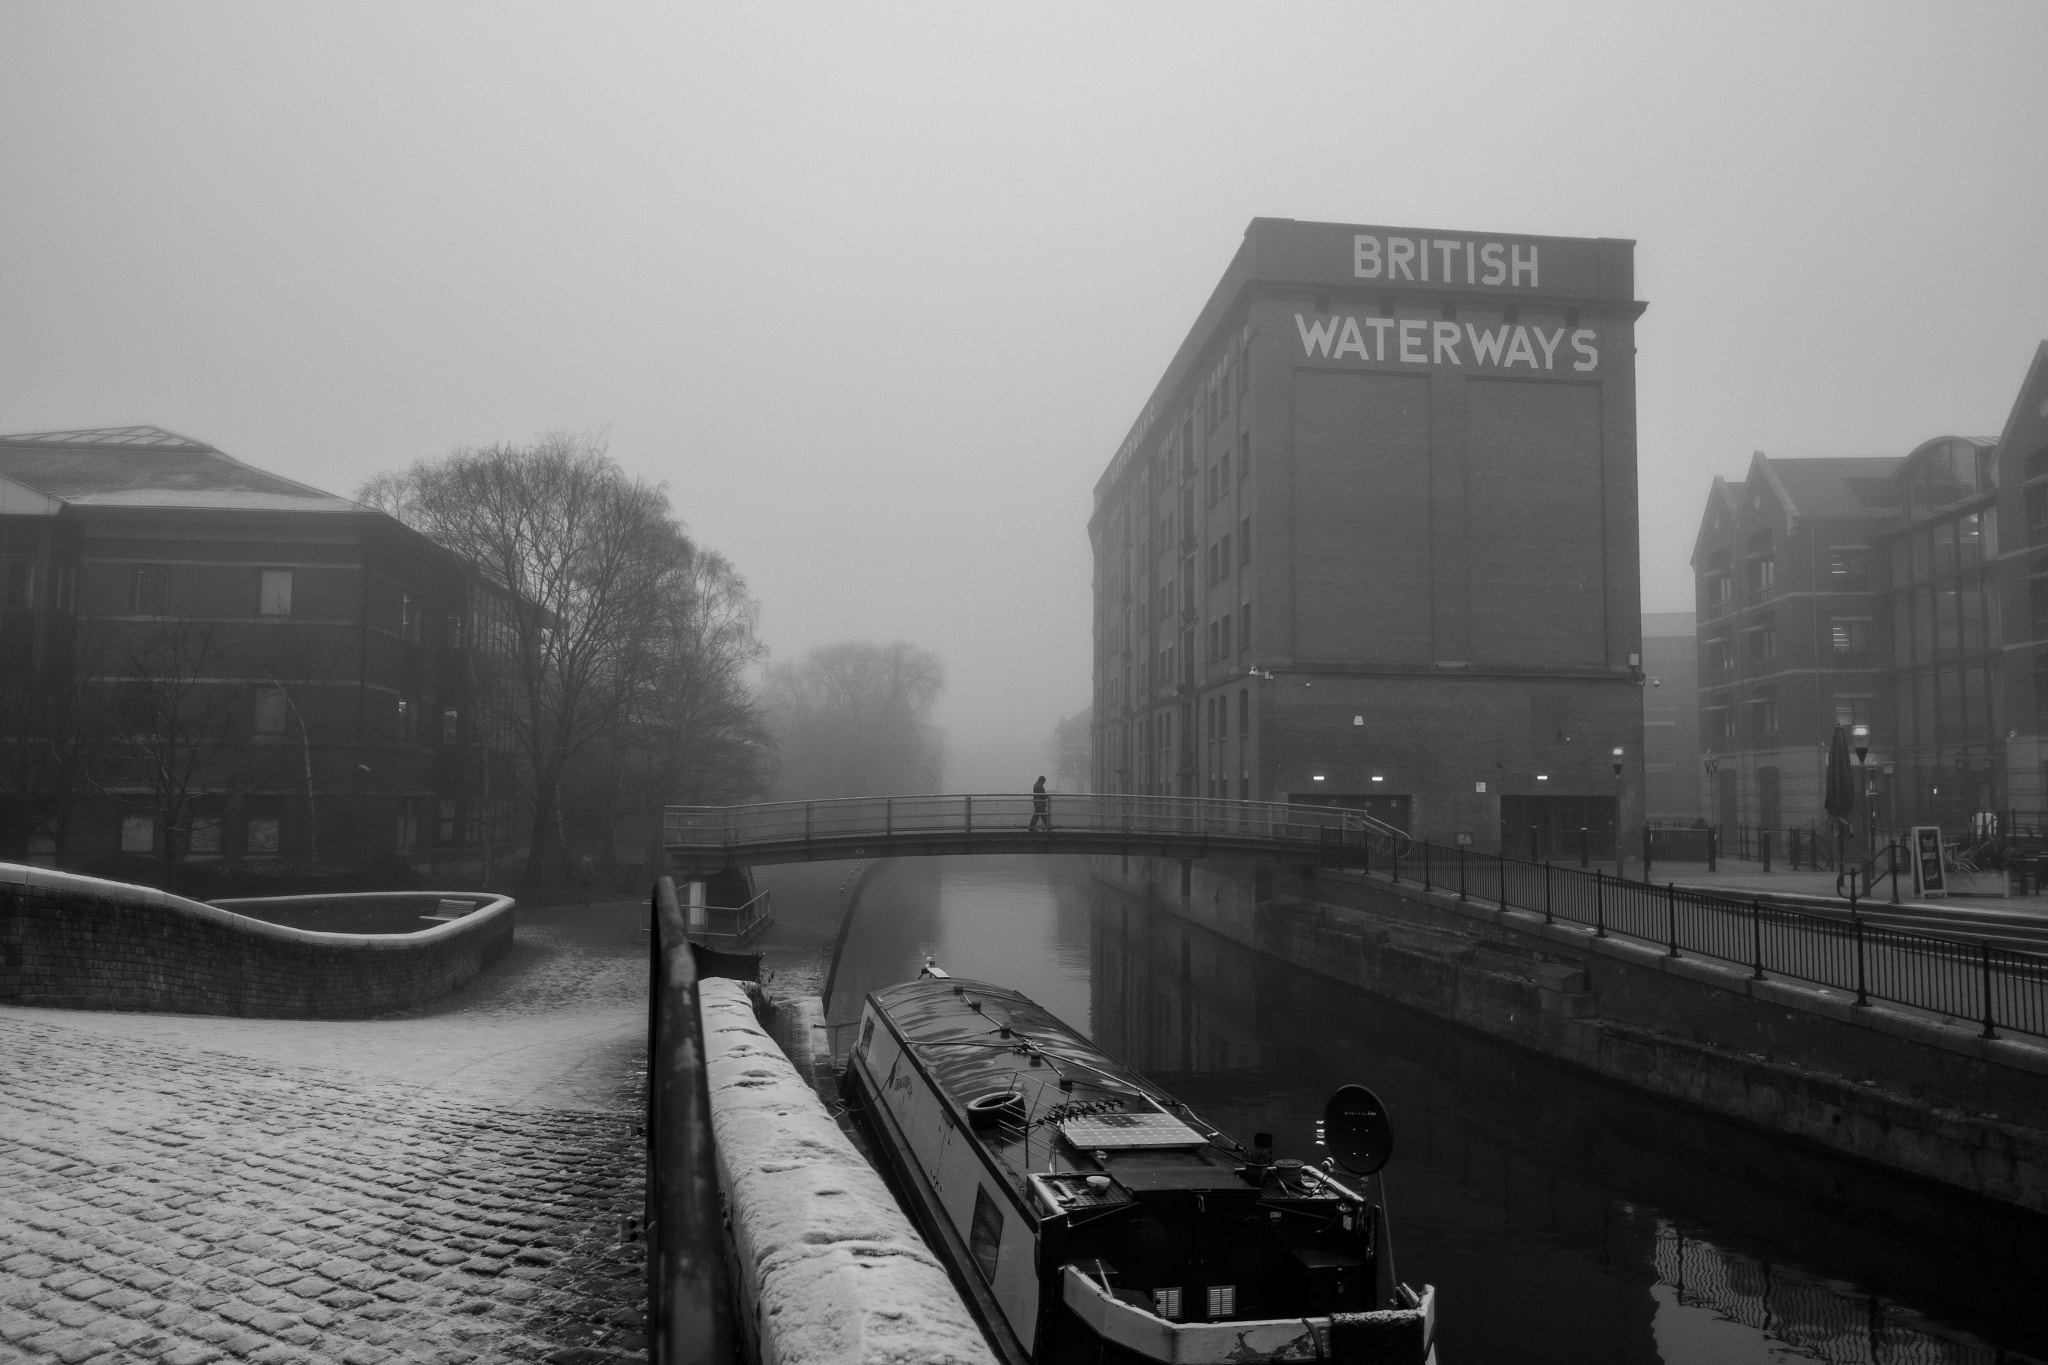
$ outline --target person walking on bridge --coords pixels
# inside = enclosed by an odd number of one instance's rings
[[[1050,795],[1046,790],[1046,776],[1040,775],[1033,786],[1033,813],[1027,832],[1042,829],[1050,834],[1052,828],[1050,817]]]

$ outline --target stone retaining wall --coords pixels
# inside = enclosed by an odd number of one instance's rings
[[[2048,1213],[2048,1049],[2031,1040],[1977,1037],[1978,1028],[1881,1006],[1859,1007],[1837,993],[1782,979],[1753,980],[1746,970],[1658,949],[1444,893],[1355,873],[1256,871],[1246,865],[1098,858],[1097,877],[1261,953],[1638,1089],[1839,1153],[2039,1213]]]
[[[500,897],[476,912],[416,934],[380,935],[321,932],[270,923],[150,888],[12,864],[0,864],[0,1001],[22,1005],[287,1018],[363,1018],[424,1003],[456,988],[511,949],[515,903]]]

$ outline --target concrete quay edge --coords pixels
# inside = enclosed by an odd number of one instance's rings
[[[874,1360],[913,1360],[940,1365],[995,1365],[995,1358],[942,1263],[932,1254],[877,1172],[849,1141],[802,1073],[759,1022],[751,999],[740,982],[712,977],[699,986],[718,1174],[730,1225],[742,1304],[739,1325],[762,1364],[849,1365]]]
[[[1877,1002],[1862,1007],[1824,988],[1768,975],[1755,979],[1749,971],[1711,959],[1683,955],[1672,957],[1667,951],[1612,934],[1602,937],[1574,923],[1545,922],[1539,914],[1472,899],[1461,901],[1452,893],[1393,883],[1374,876],[1376,887],[1457,915],[1567,944],[1575,951],[1600,954],[1794,1010],[1802,1010],[1911,1041],[2048,1077],[2048,1040],[2035,1042],[2004,1035],[1986,1040],[1972,1023],[1968,1028],[1901,1012]],[[1362,881],[1362,874],[1338,874],[1351,881]]]

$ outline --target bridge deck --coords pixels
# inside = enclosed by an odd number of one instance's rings
[[[1355,810],[1192,798],[1028,793],[878,797],[726,807],[668,807],[663,840],[671,873],[693,876],[727,866],[897,856],[1010,853],[1097,854],[1240,859],[1301,865],[1356,866],[1383,857],[1407,837]]]

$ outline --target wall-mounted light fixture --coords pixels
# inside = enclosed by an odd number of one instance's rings
[[[1370,780],[1375,783],[1379,783],[1384,781],[1384,777],[1381,775],[1372,775]]]
[[[1319,783],[1325,781],[1325,776],[1321,774],[1312,775],[1312,781]]]
[[[1548,780],[1548,774],[1536,774],[1536,780],[1540,782],[1544,782]]]

